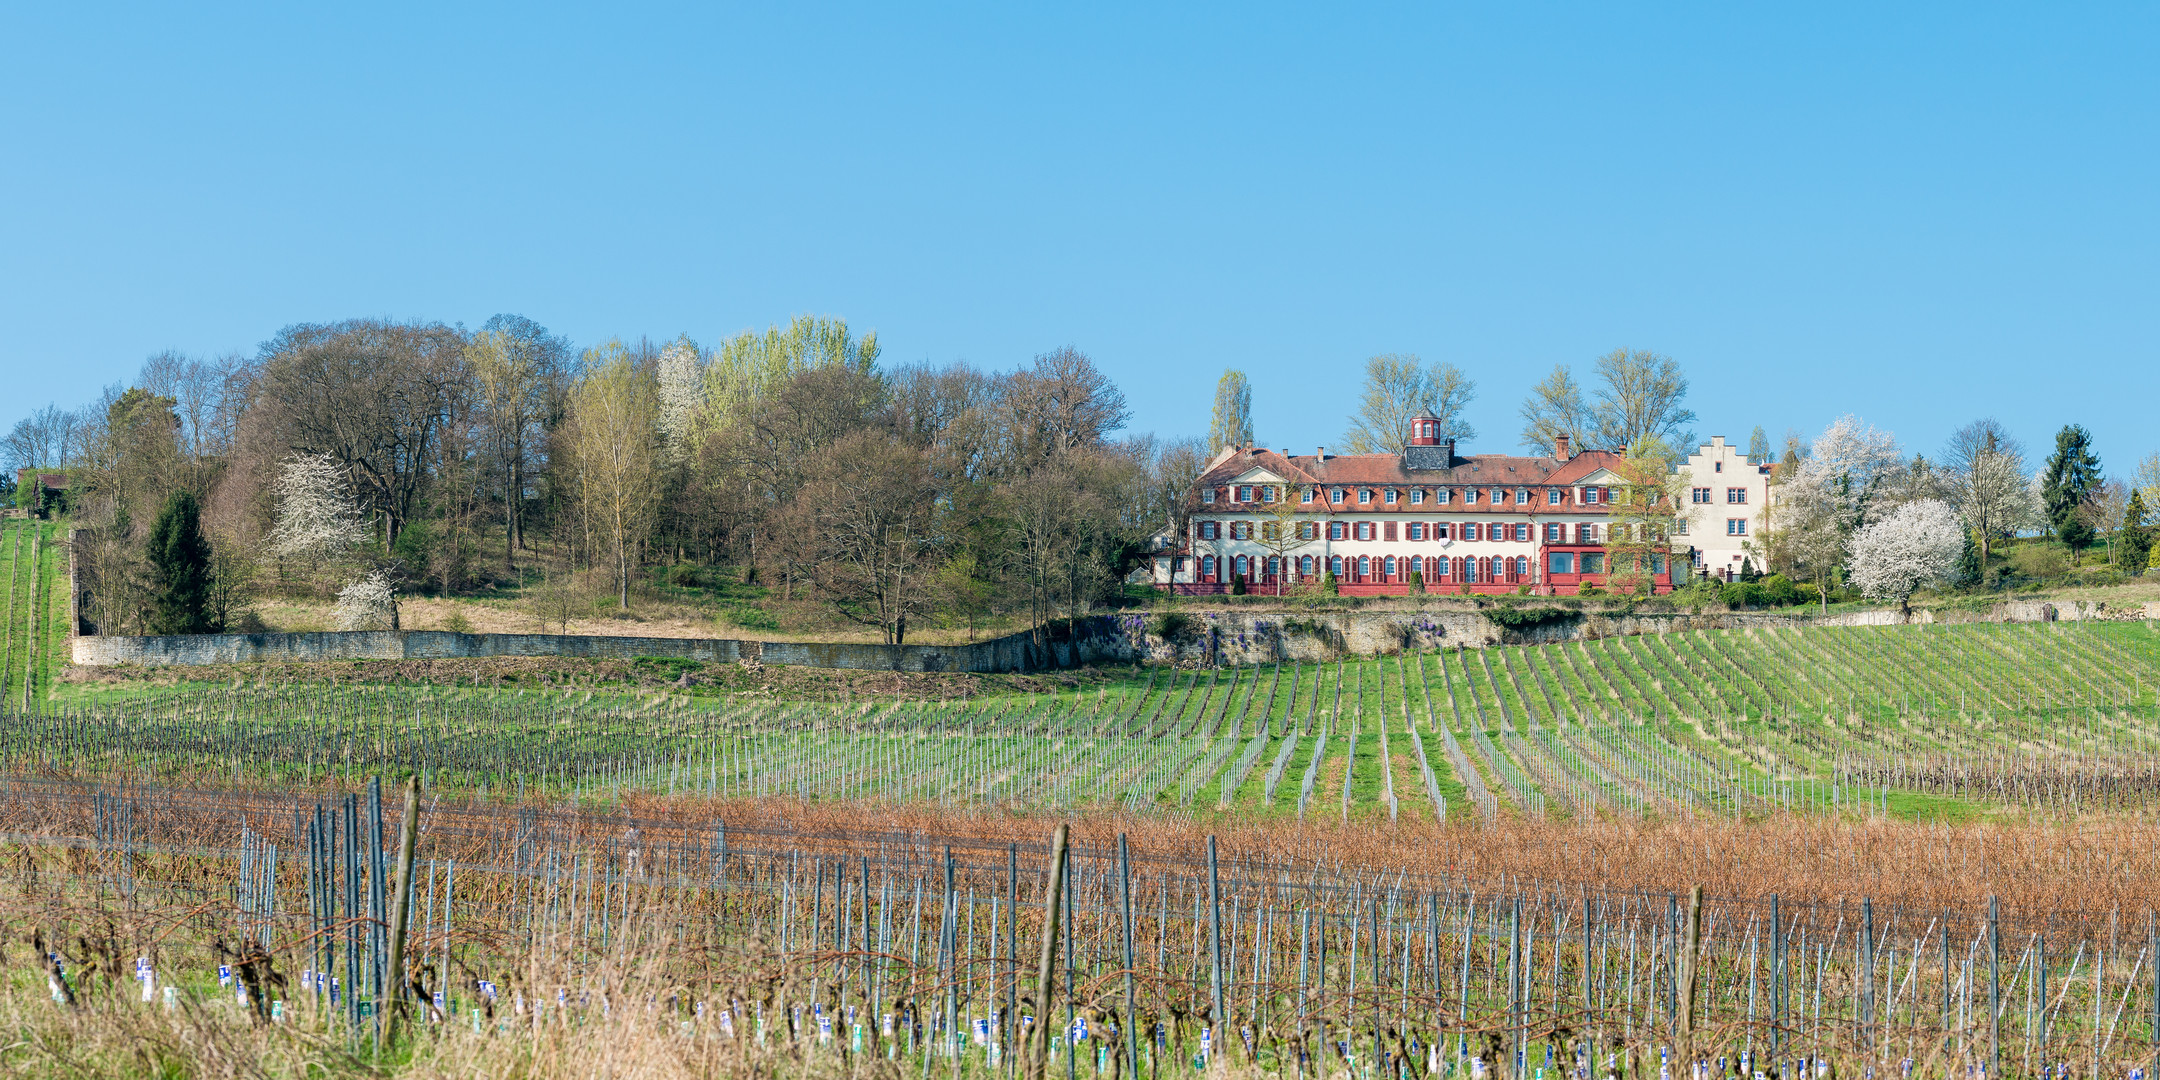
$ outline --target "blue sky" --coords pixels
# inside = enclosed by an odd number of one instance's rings
[[[586,344],[613,335],[718,337],[809,311],[878,330],[889,362],[962,360],[1002,368],[1066,343],[1090,353],[1127,389],[1139,431],[1203,433],[1214,379],[1228,365],[1251,373],[1260,440],[1300,450],[1339,442],[1364,356],[1401,351],[1459,363],[1478,380],[1478,450],[1514,448],[1523,391],[1559,361],[1581,365],[1619,345],[1671,354],[1690,372],[1703,434],[1816,429],[1850,410],[1929,451],[1959,422],[1993,413],[2040,449],[2065,421],[2087,424],[2111,473],[2160,446],[2151,416],[2160,328],[2159,8],[2097,5],[1634,5],[985,7],[308,5],[104,7],[15,3],[0,13],[0,425],[49,400],[78,404],[159,349],[249,352],[285,324],[378,314],[474,324],[516,311]]]

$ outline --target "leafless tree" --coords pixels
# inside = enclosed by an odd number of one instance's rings
[[[458,331],[440,324],[354,320],[343,323],[289,326],[264,347],[260,373],[244,423],[254,437],[283,452],[327,453],[348,469],[363,500],[382,523],[382,540],[387,548],[417,511],[431,476],[443,429],[470,383],[464,364],[464,343]]]

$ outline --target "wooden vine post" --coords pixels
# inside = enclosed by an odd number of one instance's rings
[[[1684,933],[1684,949],[1679,956],[1679,1003],[1676,1038],[1676,1061],[1672,1071],[1674,1076],[1686,1076],[1692,1079],[1695,1057],[1693,1042],[1703,888],[1699,883],[1690,890]]]
[[[1045,891],[1044,927],[1036,980],[1035,1005],[1037,1019],[1027,1034],[1026,1073],[1028,1080],[1043,1080],[1047,1068],[1051,1021],[1050,1000],[1053,989],[1060,904],[1070,827],[1068,823],[1060,823],[1054,833],[1050,856],[1048,885]]]

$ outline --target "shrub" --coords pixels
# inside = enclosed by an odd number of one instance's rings
[[[2029,543],[2017,546],[2009,554],[2009,560],[2018,575],[2029,578],[2044,578],[2059,577],[2069,572],[2069,556],[2062,548],[2046,543]]]
[[[1247,591],[1244,577],[1241,575],[1232,575],[1230,594],[1234,596],[1241,596],[1246,595]]]
[[[1339,595],[1339,581],[1333,572],[1329,571],[1323,575],[1320,585],[1321,590],[1328,595]]]
[[[1192,618],[1185,613],[1176,611],[1167,611],[1156,615],[1150,622],[1148,629],[1151,634],[1166,641],[1175,642],[1181,640],[1190,633],[1192,626]]]

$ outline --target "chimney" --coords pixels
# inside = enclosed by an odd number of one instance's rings
[[[1555,457],[1566,462],[1570,457],[1570,437],[1565,432],[1555,435]]]
[[[1326,456],[1324,446],[1316,446],[1315,456],[1316,460],[1324,460]]]
[[[1448,467],[1452,467],[1456,457],[1456,447],[1457,443],[1455,438],[1451,437],[1440,441],[1439,445],[1443,448],[1445,459]]]

